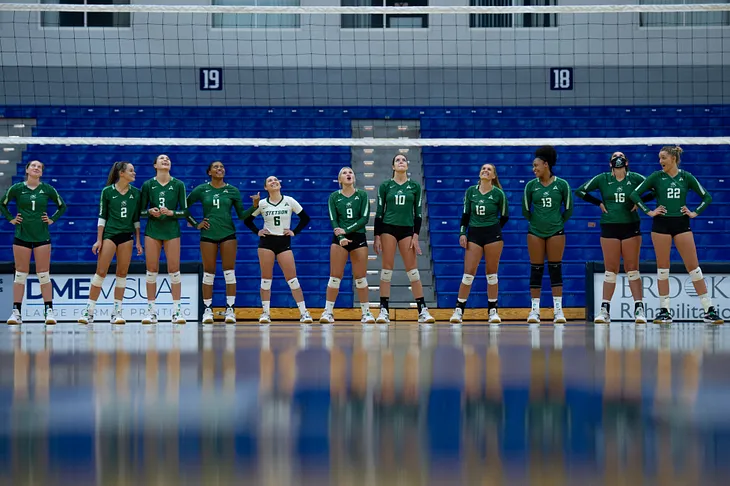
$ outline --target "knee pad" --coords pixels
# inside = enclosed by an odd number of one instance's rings
[[[615,284],[617,280],[617,274],[613,272],[607,271],[606,270],[604,278],[604,282],[608,283]]]
[[[473,282],[475,276],[464,273],[462,279],[461,283],[468,286],[471,286]]]
[[[498,282],[498,275],[496,274],[488,274],[487,277],[487,281],[488,285],[496,285]]]
[[[296,290],[300,288],[300,284],[299,283],[298,278],[295,277],[288,281],[287,282],[291,290]]]
[[[639,280],[640,278],[640,272],[637,270],[633,270],[626,273],[629,281]]]
[[[703,280],[703,275],[700,267],[697,267],[697,268],[689,272],[690,277],[693,282]]]
[[[50,273],[48,272],[38,272],[37,275],[40,285],[42,285],[47,284],[51,282]]]
[[[116,278],[115,285],[116,288],[126,288],[127,278],[125,277],[121,277],[117,276]]]
[[[341,279],[334,277],[330,277],[328,282],[327,287],[335,289],[339,289],[341,281]]]
[[[563,285],[562,274],[562,262],[548,262],[548,267],[549,275],[551,283],[551,287],[561,286]]]
[[[173,284],[177,284],[181,283],[181,273],[178,271],[169,274],[170,282]]]
[[[658,269],[657,270],[657,279],[660,280],[668,280],[669,276],[669,269],[660,268]]]
[[[97,274],[96,274],[92,277],[91,281],[91,285],[98,287],[102,287],[104,280],[105,277],[103,277]]]
[[[544,264],[531,264],[530,281],[530,285],[529,283],[530,288],[542,288],[542,280],[544,272]]]
[[[360,289],[364,288],[368,288],[368,281],[366,277],[361,278],[355,279],[355,284],[356,288]]]
[[[224,273],[224,278],[226,285],[229,285],[236,284],[235,270],[231,269],[232,270],[225,270]]]
[[[25,284],[26,281],[29,274],[25,272],[21,272],[15,271],[14,283],[21,284]]]
[[[158,272],[153,272],[147,271],[146,274],[146,282],[151,284],[155,284],[157,281]]]
[[[414,269],[407,272],[407,276],[410,282],[413,282],[420,281],[420,274],[418,269]]]
[[[272,285],[272,279],[261,279],[261,281],[260,288],[263,290],[270,290]]]
[[[382,269],[381,271],[380,280],[386,282],[391,282],[392,278],[392,275],[393,271],[388,269]]]
[[[214,273],[210,273],[204,272],[202,282],[203,285],[207,285],[212,286],[214,283],[215,275]]]

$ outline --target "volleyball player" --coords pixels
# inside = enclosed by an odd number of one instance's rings
[[[635,206],[628,196],[645,180],[644,176],[629,170],[629,159],[621,152],[616,152],[611,155],[610,163],[611,171],[599,174],[579,187],[575,192],[578,197],[601,208],[601,244],[604,260],[605,273],[603,287],[603,301],[599,312],[594,319],[595,323],[610,323],[610,302],[614,293],[621,260],[623,258],[631,292],[634,299],[634,319],[637,324],[643,324],[647,322],[644,308],[642,283],[639,271],[639,257],[642,239],[640,225],[640,219]],[[601,193],[601,200],[588,193],[597,190]],[[648,201],[654,198],[654,193],[648,193],[642,200]]]
[[[340,284],[349,254],[352,264],[352,269],[362,314],[361,323],[374,323],[375,319],[369,309],[369,294],[367,277],[368,249],[365,227],[370,217],[370,206],[367,192],[355,188],[356,180],[354,172],[350,167],[344,167],[339,171],[338,178],[341,188],[331,194],[328,201],[329,215],[334,233],[330,249],[330,276],[327,288],[325,309],[320,319],[320,323],[330,324],[334,322],[333,309],[339,290]]]
[[[203,220],[199,222],[189,213],[188,220],[192,225],[201,231],[200,246],[204,273],[202,283],[203,302],[205,307],[202,320],[202,324],[212,324],[214,320],[212,305],[217,256],[220,249],[221,260],[226,286],[226,298],[225,323],[234,324],[236,320],[235,310],[236,288],[235,266],[237,250],[236,228],[231,215],[231,208],[235,210],[239,219],[244,220],[253,213],[258,204],[258,196],[251,196],[255,204],[244,211],[240,190],[224,181],[226,172],[223,162],[215,161],[210,163],[206,172],[210,178],[209,182],[199,185],[188,195],[187,202],[188,209],[197,202],[201,202],[203,209]]]
[[[460,247],[465,248],[464,273],[458,295],[456,307],[450,319],[451,323],[460,324],[476,271],[483,254],[485,259],[488,288],[489,323],[498,324],[502,321],[497,311],[498,283],[498,267],[504,244],[502,237],[502,228],[508,220],[508,201],[499,181],[495,165],[485,164],[480,169],[479,184],[469,187],[465,194],[459,241]]]
[[[573,213],[572,192],[568,182],[552,174],[557,161],[557,154],[553,146],[543,146],[536,150],[533,162],[533,173],[537,177],[526,184],[523,198],[522,211],[529,224],[527,240],[531,265],[530,290],[532,301],[531,310],[528,317],[528,323],[540,323],[540,297],[545,259],[547,257],[554,307],[554,323],[561,324],[566,322],[562,307],[562,260],[565,247],[565,238],[564,225]]]
[[[270,312],[270,300],[274,262],[277,261],[287,281],[300,312],[300,323],[309,324],[313,322],[312,318],[306,307],[303,295],[296,273],[296,267],[293,253],[291,249],[291,237],[297,235],[306,227],[310,220],[309,216],[295,199],[281,194],[281,184],[276,176],[269,176],[264,183],[268,196],[259,203],[259,207],[246,221],[247,227],[260,237],[259,241],[258,252],[261,274],[260,294],[262,302],[262,313],[259,319],[259,323],[268,325],[271,321]],[[254,222],[254,218],[260,214],[264,217],[264,227],[260,231]],[[292,230],[290,229],[292,212],[299,216],[299,224]]]
[[[51,241],[48,227],[60,218],[66,210],[66,205],[55,189],[50,185],[40,181],[43,174],[44,164],[34,159],[25,165],[25,181],[14,184],[6,192],[0,204],[0,212],[15,228],[13,248],[15,271],[13,287],[13,310],[7,321],[9,325],[22,325],[22,303],[26,280],[30,270],[31,254],[34,254],[36,263],[36,274],[38,278],[44,303],[44,314],[45,324],[52,325],[57,323],[53,308],[52,299],[53,293],[50,276]],[[49,217],[47,211],[49,199],[57,206],[56,212]],[[16,203],[17,214],[13,217],[7,206],[13,199]]]
[[[380,311],[376,323],[389,324],[389,311],[390,285],[392,277],[396,247],[399,249],[419,312],[418,323],[434,323],[435,319],[430,314],[426,306],[419,271],[417,267],[417,256],[422,253],[418,240],[422,221],[422,195],[421,186],[408,178],[407,172],[409,163],[404,155],[398,154],[392,159],[393,177],[380,185],[378,192],[378,201],[375,219],[375,236],[374,247],[376,254],[382,254],[382,267],[380,281]]]
[[[670,254],[673,241],[689,274],[704,310],[703,319],[705,323],[718,324],[723,323],[711,300],[699,263],[694,239],[689,221],[702,213],[712,201],[712,197],[691,173],[678,168],[683,150],[678,146],[664,146],[659,153],[659,161],[662,169],[653,173],[629,195],[631,200],[653,219],[651,236],[656,255],[658,288],[660,309],[654,319],[654,323],[667,324],[673,322],[670,311],[669,282]],[[657,207],[651,211],[641,199],[641,194],[652,189],[656,193]],[[687,207],[686,201],[689,190],[696,192],[703,200],[693,212]]]
[[[155,303],[161,249],[164,247],[173,303],[173,309],[171,321],[174,324],[186,324],[181,310],[180,239],[181,234],[178,218],[185,218],[187,214],[186,189],[184,183],[170,175],[171,161],[167,155],[162,154],[157,157],[153,165],[156,171],[155,177],[144,182],[141,189],[141,217],[148,217],[145,234],[146,284],[148,307],[141,324],[157,324],[157,314]]]
[[[126,324],[122,311],[122,303],[126,286],[126,278],[132,255],[133,232],[136,240],[137,255],[143,254],[140,239],[140,191],[130,184],[136,179],[135,167],[127,161],[114,162],[108,177],[106,185],[101,193],[97,231],[97,240],[92,247],[92,252],[98,255],[96,272],[92,280],[87,305],[78,320],[79,323],[86,324],[92,323],[97,300],[101,292],[101,288],[112,260],[116,253],[116,279],[114,293],[114,305],[110,320],[111,324]]]

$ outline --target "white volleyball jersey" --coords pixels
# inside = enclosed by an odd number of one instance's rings
[[[253,214],[254,217],[260,214],[264,217],[264,229],[266,229],[273,235],[283,235],[285,229],[291,229],[291,216],[292,212],[299,214],[302,210],[301,205],[294,199],[288,196],[284,196],[277,204],[270,202],[268,198],[263,199],[259,202],[259,206]]]

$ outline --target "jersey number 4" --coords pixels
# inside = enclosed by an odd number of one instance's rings
[[[671,187],[667,189],[667,197],[670,199],[679,199],[680,197],[680,188],[678,187]]]
[[[219,209],[220,207],[220,199],[218,198],[214,198],[212,203],[215,208]]]

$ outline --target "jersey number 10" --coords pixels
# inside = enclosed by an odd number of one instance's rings
[[[399,195],[395,195],[395,204],[398,205],[405,205],[406,203],[406,196],[403,194],[397,194]]]

